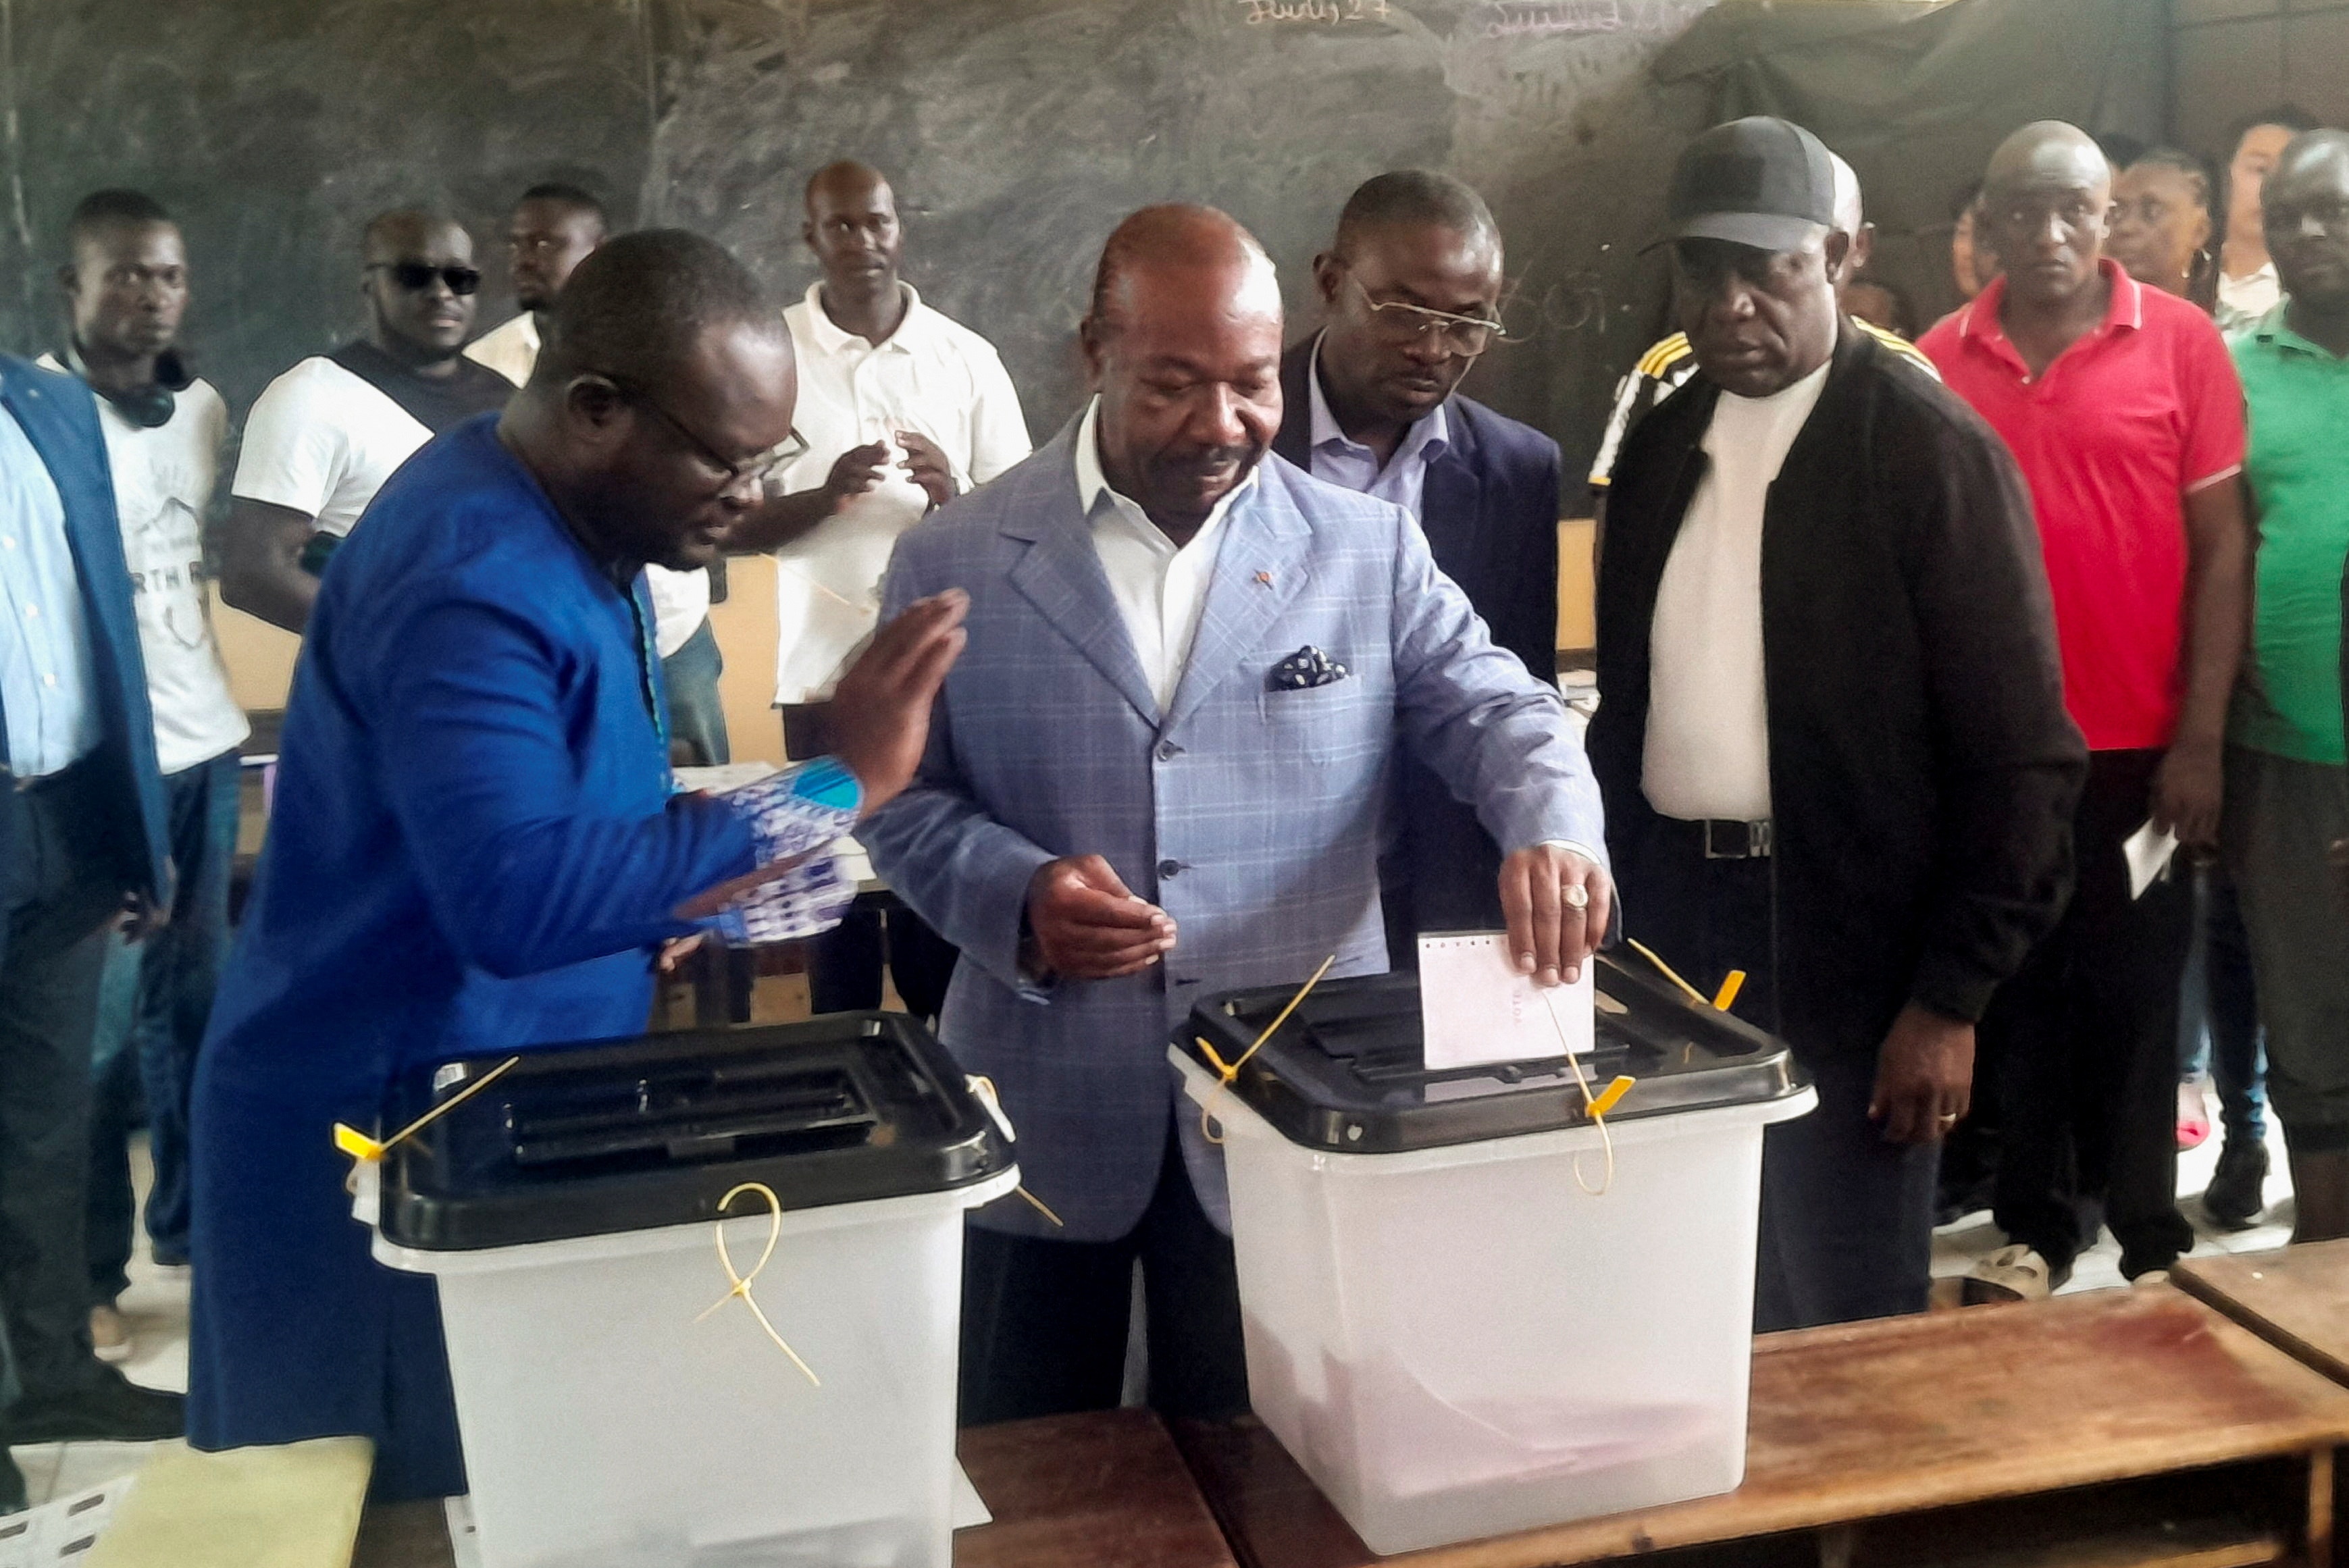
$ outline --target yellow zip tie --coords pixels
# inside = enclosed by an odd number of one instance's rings
[[[1537,988],[1566,1054],[1569,1068],[1586,1098],[1586,1112],[1600,1132],[1605,1161],[1605,1175],[1598,1187],[1591,1186],[1582,1171],[1580,1152],[1576,1155],[1572,1167],[1577,1185],[1589,1196],[1602,1197],[1610,1190],[1615,1174],[1615,1155],[1605,1115],[1632,1088],[1634,1080],[1627,1076],[1618,1076],[1602,1094],[1594,1095],[1581,1064],[1573,1050],[1556,1006],[1557,987]]]
[[[1706,997],[1680,975],[1655,953],[1636,940],[1625,937],[1626,944],[1651,964],[1698,1006],[1708,1007],[1713,1006]]]
[[[1334,964],[1337,954],[1330,955],[1245,1051],[1234,1061],[1226,1065],[1206,1038],[1195,1036],[1195,1044],[1217,1071],[1221,1086],[1228,1089],[1247,1060],[1278,1031]],[[1223,1140],[1220,1134],[1211,1129],[1208,1109],[1202,1105],[1200,1115],[1202,1137],[1212,1145],[1221,1146]]]
[[[989,1076],[979,1074],[967,1075],[967,1084],[974,1095],[980,1099],[992,1114],[1009,1142],[1016,1143],[1017,1135],[1001,1106],[999,1093]],[[1065,1228],[1064,1223],[1054,1212],[1023,1185],[1014,1187],[1016,1193],[1034,1208],[1056,1228]]]
[[[731,1300],[740,1297],[770,1338],[776,1344],[814,1387],[822,1387],[820,1378],[777,1331],[753,1296],[751,1285],[772,1256],[780,1237],[782,1212],[778,1195],[763,1182],[745,1182],[729,1191],[719,1202],[713,1239],[722,1265],[732,1285],[728,1294],[696,1317],[695,1324],[705,1321]],[[747,1277],[738,1272],[727,1246],[724,1215],[737,1197],[751,1192],[764,1199],[769,1208],[770,1233],[761,1253]]]
[[[332,1136],[337,1149],[357,1161],[370,1162],[379,1161],[385,1153],[490,1086],[523,1058],[516,1055],[501,1063],[454,1096],[433,1108],[387,1140],[378,1141],[341,1121],[335,1124]]]
[[[1747,978],[1745,971],[1733,969],[1726,975],[1712,1004],[1716,1010],[1726,1013],[1730,1010]]]

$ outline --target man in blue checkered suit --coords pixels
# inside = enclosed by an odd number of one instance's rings
[[[1611,902],[1598,791],[1557,695],[1493,641],[1402,508],[1316,480],[1267,450],[1280,423],[1281,305],[1273,267],[1253,238],[1219,211],[1168,206],[1136,213],[1108,242],[1082,336],[1097,396],[1078,422],[1025,462],[904,536],[885,584],[885,613],[952,586],[969,593],[968,648],[945,685],[917,780],[859,831],[884,879],[964,954],[941,1017],[943,1038],[968,1070],[990,1076],[1015,1126],[1025,1184],[1064,1224],[1014,1199],[979,1215],[970,1233],[965,1289],[962,1418],[968,1424],[1118,1403],[1135,1259],[1147,1290],[1152,1404],[1171,1416],[1218,1416],[1246,1407],[1237,1302],[1220,1159],[1179,1106],[1164,1045],[1197,999],[1226,988],[1299,983],[1332,953],[1336,976],[1386,969],[1377,863],[1389,767],[1399,742],[1421,755],[1480,818],[1505,851],[1502,898],[1518,962],[1548,984],[1574,975],[1604,930]]]

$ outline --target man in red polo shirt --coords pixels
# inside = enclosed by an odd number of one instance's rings
[[[1977,1267],[1969,1299],[2042,1295],[2063,1282],[2083,1243],[2076,1199],[2100,1193],[2129,1279],[2167,1268],[2193,1239],[2175,1200],[2174,1094],[2178,986],[2189,934],[2190,891],[2182,876],[2165,876],[2134,898],[2125,846],[2147,821],[2198,850],[2216,842],[2226,712],[2248,621],[2248,541],[2237,481],[2246,446],[2241,388],[2220,334],[2189,302],[2140,285],[2101,253],[2110,198],[2110,167],[2092,139],[2070,125],[2041,121],[2014,133],[1992,156],[1980,220],[2004,262],[2003,276],[1920,342],[1945,378],[2007,441],[2029,482],[2053,596],[2068,707],[2091,748],[2091,771],[2074,821],[2076,891],[2065,919],[1993,1003],[1982,1034],[1996,1067],[2002,1140],[1993,1216],[2014,1244]]]

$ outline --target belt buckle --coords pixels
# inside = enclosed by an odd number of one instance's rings
[[[1771,854],[1773,847],[1772,824],[1768,821],[1729,822],[1707,819],[1702,825],[1702,857],[1709,860],[1744,860],[1765,857]],[[1715,829],[1733,827],[1741,831],[1743,841],[1733,848],[1716,848]]]

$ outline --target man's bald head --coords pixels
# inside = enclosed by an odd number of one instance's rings
[[[580,374],[602,374],[660,394],[689,364],[696,341],[713,329],[743,327],[789,346],[788,331],[760,283],[739,260],[717,242],[680,230],[649,230],[609,240],[574,270],[548,318],[544,344],[532,381],[561,381]]]
[[[879,170],[856,160],[839,160],[820,168],[808,179],[803,194],[808,212],[812,219],[820,201],[868,199],[876,195],[889,199],[894,206],[894,193],[886,178]]]
[[[472,248],[470,233],[453,220],[421,209],[400,209],[378,214],[366,224],[362,238],[363,259],[370,265],[388,264],[440,253],[457,253],[470,263]]]
[[[362,292],[370,308],[373,343],[401,362],[421,368],[451,364],[473,322],[480,277],[469,232],[452,220],[419,209],[399,209],[377,215],[363,230]]]
[[[1094,439],[1111,487],[1136,502],[1174,543],[1185,544],[1263,457],[1280,424],[1281,300],[1274,265],[1253,235],[1223,212],[1202,206],[1165,205],[1136,211],[1112,232],[1097,270],[1092,306],[1081,332],[1092,382],[1101,397]]]
[[[1268,253],[1251,233],[1222,211],[1202,205],[1174,203],[1143,208],[1124,220],[1106,241],[1096,272],[1090,320],[1107,329],[1122,326],[1133,313],[1138,291],[1177,274],[1221,274],[1226,284],[1216,292],[1235,310],[1259,311],[1268,307],[1277,321],[1281,310],[1277,273]]]
[[[1989,237],[2007,279],[2004,301],[2029,310],[2090,309],[2099,301],[2100,264],[2111,203],[2112,174],[2107,157],[2091,136],[2068,123],[2050,120],[2029,123],[2006,139],[1993,153],[1986,173],[1976,230]]]
[[[2112,167],[2103,150],[2088,133],[2064,121],[2044,120],[2025,125],[2009,136],[1992,154],[1984,180],[1985,195],[2055,181],[2089,183],[2109,196]]]
[[[791,432],[797,389],[792,347],[781,318],[752,274],[721,245],[683,231],[655,229],[610,240],[577,265],[553,305],[533,377],[505,416],[508,438],[597,558],[628,571],[647,561],[685,571],[714,561],[734,520],[762,500],[761,484]]]
[[[2332,345],[2344,335],[2338,323],[2349,316],[2349,131],[2327,129],[2301,132],[2282,149],[2263,181],[2261,195],[2265,240],[2298,327],[2313,334],[2323,331],[2319,340]]]
[[[1872,255],[1873,228],[1865,220],[1861,186],[1855,170],[1845,159],[1830,150],[1828,154],[1833,176],[1834,231],[1846,236],[1848,242],[1844,261],[1834,277],[1838,293],[1865,267]]]

